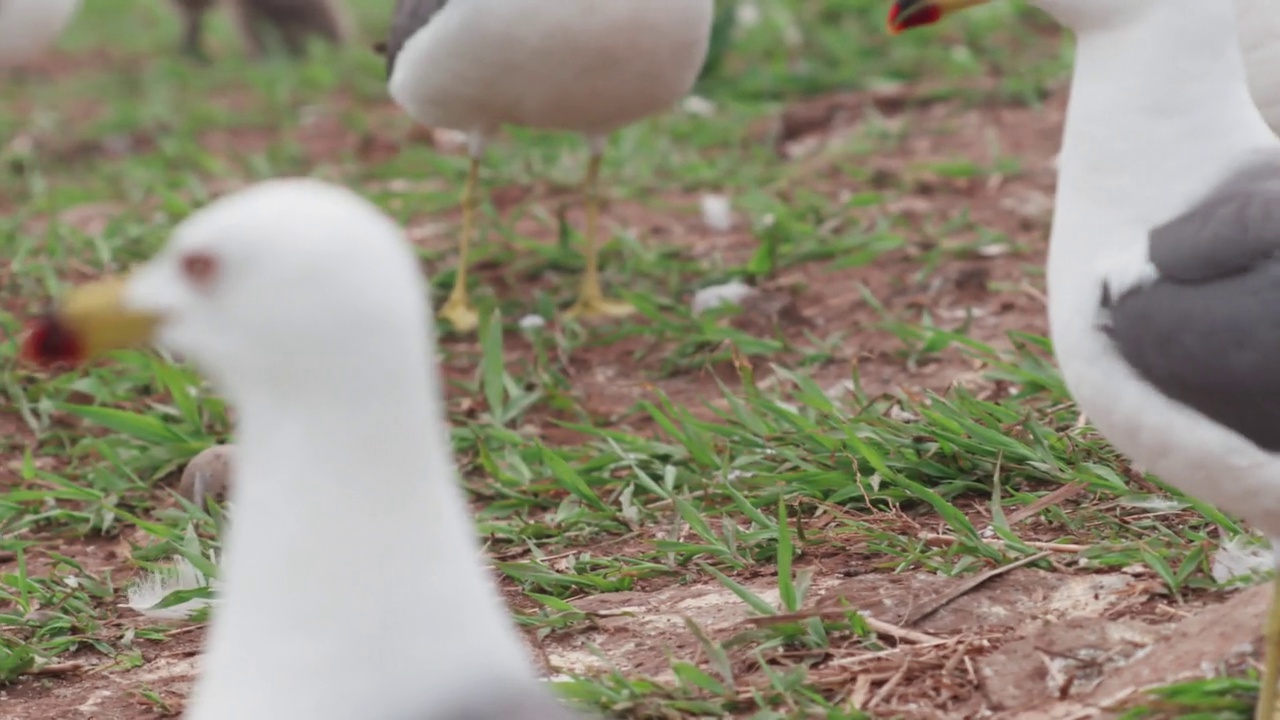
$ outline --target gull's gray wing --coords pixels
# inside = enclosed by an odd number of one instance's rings
[[[416,32],[427,25],[431,20],[450,0],[397,0],[385,47],[388,78],[392,74],[397,57],[407,40]],[[464,2],[467,0],[453,0],[457,2]]]
[[[1268,157],[1232,175],[1192,210],[1154,229],[1149,236],[1151,261],[1158,273],[1156,280],[1114,296],[1104,281],[1102,296],[1103,328],[1127,363],[1162,394],[1232,429],[1267,451],[1280,451],[1280,158]]]

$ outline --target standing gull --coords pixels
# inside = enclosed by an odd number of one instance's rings
[[[584,188],[586,199],[586,267],[579,294],[567,315],[586,318],[624,316],[634,310],[629,304],[604,296],[598,270],[599,202],[597,180],[607,135],[623,127],[670,107],[690,91],[707,54],[713,18],[713,0],[398,0],[386,45],[390,96],[412,117],[422,124],[466,132],[469,138],[470,166],[462,199],[463,215],[456,280],[440,315],[464,333],[478,326],[478,315],[467,293],[468,250],[475,233],[475,209],[479,166],[487,141],[506,124],[579,133],[587,137],[590,153]]]
[[[1233,4],[1219,0],[1032,0],[1077,34],[1077,51],[1063,141],[1048,262],[1050,328],[1061,373],[1081,409],[1117,448],[1173,485],[1245,518],[1276,543],[1280,536],[1280,218],[1280,144],[1250,96]],[[1280,640],[1280,582],[1266,628],[1266,664],[1257,718],[1274,718]],[[899,0],[889,15],[892,30],[935,22],[946,13],[984,0]]]
[[[179,11],[183,25],[181,52],[200,61],[207,59],[203,42],[205,14],[221,3],[231,15],[249,56],[253,58],[263,58],[276,39],[290,55],[297,57],[304,54],[311,39],[318,38],[334,44],[343,44],[352,33],[349,14],[342,0],[173,0],[174,7]]]
[[[220,599],[187,715],[188,720],[395,720],[568,720],[573,716],[541,685],[505,606],[483,565],[453,461],[433,352],[433,332],[424,283],[411,248],[400,229],[369,202],[342,188],[306,178],[264,182],[216,201],[179,224],[162,252],[125,278],[104,280],[75,289],[32,328],[24,343],[24,356],[42,362],[81,361],[104,351],[151,341],[193,360],[237,409],[235,516],[224,542]]]

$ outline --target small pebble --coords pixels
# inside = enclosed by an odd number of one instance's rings
[[[717,110],[716,104],[712,101],[704,97],[696,95],[689,95],[682,100],[681,107],[685,113],[699,117],[709,118],[715,115]]]
[[[691,305],[691,310],[694,315],[698,315],[710,309],[727,304],[740,305],[743,300],[756,292],[754,288],[738,280],[734,280],[728,283],[706,287],[699,290],[694,294]]]
[[[726,232],[732,228],[733,220],[731,202],[728,196],[720,194],[704,194],[701,199],[701,207],[703,220],[707,227],[718,232]]]
[[[23,620],[29,623],[38,625],[47,623],[57,618],[59,614],[53,611],[40,609],[42,610],[34,610],[24,615]]]
[[[547,323],[546,319],[540,315],[536,314],[529,314],[522,317],[518,322],[518,326],[522,331],[529,332],[540,329],[545,327]]]
[[[220,504],[225,502],[231,482],[231,466],[233,451],[233,445],[219,445],[208,448],[195,456],[187,465],[182,474],[178,487],[179,493],[192,503],[200,503],[202,498],[208,498]]]

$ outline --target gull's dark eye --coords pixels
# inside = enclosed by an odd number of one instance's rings
[[[213,255],[203,252],[192,252],[182,257],[180,263],[184,275],[197,287],[205,288],[215,280],[219,270],[217,260]]]

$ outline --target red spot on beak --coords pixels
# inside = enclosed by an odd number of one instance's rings
[[[51,313],[47,313],[29,324],[20,352],[20,358],[25,361],[45,366],[63,363],[78,363],[84,359],[84,345],[74,332]]]
[[[888,30],[895,35],[913,28],[934,24],[942,18],[943,12],[937,5],[928,0],[896,0],[891,7],[887,22]]]

